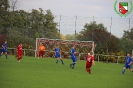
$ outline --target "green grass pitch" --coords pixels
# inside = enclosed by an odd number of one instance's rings
[[[75,67],[75,69],[70,69],[69,65],[72,61],[69,59],[64,59],[64,61],[65,65],[62,65],[60,61],[58,64],[55,64],[56,59],[54,58],[50,58],[38,59],[34,57],[26,57],[22,58],[20,63],[15,60],[17,59],[13,56],[9,56],[9,59],[5,59],[5,58],[3,55],[0,59],[0,88],[133,88],[133,73],[129,71],[131,70],[126,70],[125,75],[122,75],[121,72],[124,64],[109,63],[97,62],[96,61],[96,66],[92,66],[91,71],[92,69],[92,74],[88,74],[85,70],[85,61],[77,61],[77,63]]]

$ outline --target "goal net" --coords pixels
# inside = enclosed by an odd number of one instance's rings
[[[78,52],[76,55],[78,59],[82,60],[83,58],[84,60],[88,52],[90,52],[93,46],[94,46],[94,42],[92,41],[84,41],[72,40],[68,40],[54,39],[40,38],[36,38],[36,48],[35,57],[39,56],[38,55],[39,50],[39,46],[43,43],[46,48],[45,53],[45,57],[55,57],[54,54],[54,50],[57,45],[61,46],[60,47],[61,53],[61,57],[64,58],[70,58],[70,54],[72,53],[70,53],[72,46],[76,46],[75,47],[76,52]]]

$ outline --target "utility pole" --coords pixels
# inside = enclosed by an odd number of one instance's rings
[[[92,40],[93,42],[93,38],[94,32],[92,32]]]
[[[129,49],[129,45],[130,33],[130,17],[129,19],[129,25],[128,36],[128,43],[127,48],[127,52],[128,54],[130,50]]]
[[[60,37],[60,21],[59,24],[59,31],[58,29],[59,33],[59,39]]]
[[[76,25],[77,17],[76,15],[75,26],[75,41],[76,39]]]

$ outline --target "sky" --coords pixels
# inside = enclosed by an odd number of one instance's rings
[[[58,25],[58,29],[59,28],[61,33],[65,35],[68,34],[74,34],[75,30],[76,30],[77,33],[81,31],[84,27],[85,23],[89,23],[93,21],[95,21],[98,23],[103,23],[106,28],[107,26],[107,30],[113,34],[114,35],[120,38],[123,34],[123,30],[128,30],[131,28],[133,28],[133,10],[128,16],[124,17],[125,16],[121,17],[114,11],[114,2],[115,4],[116,0],[18,0],[19,4],[18,8],[16,9],[22,9],[27,11],[31,11],[33,9],[37,9],[42,8],[44,11],[50,9],[52,13],[53,13],[55,17],[54,21],[59,23],[60,24],[60,28]],[[132,1],[133,3],[133,0],[118,0],[118,1],[115,7],[118,11],[119,2],[128,2],[128,6],[128,10],[130,10],[131,5],[128,1]],[[112,16],[112,21],[111,19]],[[130,17],[130,21],[129,19]]]

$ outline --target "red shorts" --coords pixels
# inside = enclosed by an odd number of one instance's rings
[[[22,57],[23,55],[23,53],[22,52],[18,52],[17,55],[17,57]]]
[[[92,65],[92,63],[86,63],[86,68],[90,68]]]
[[[43,56],[44,55],[44,51],[39,51],[39,56]]]

